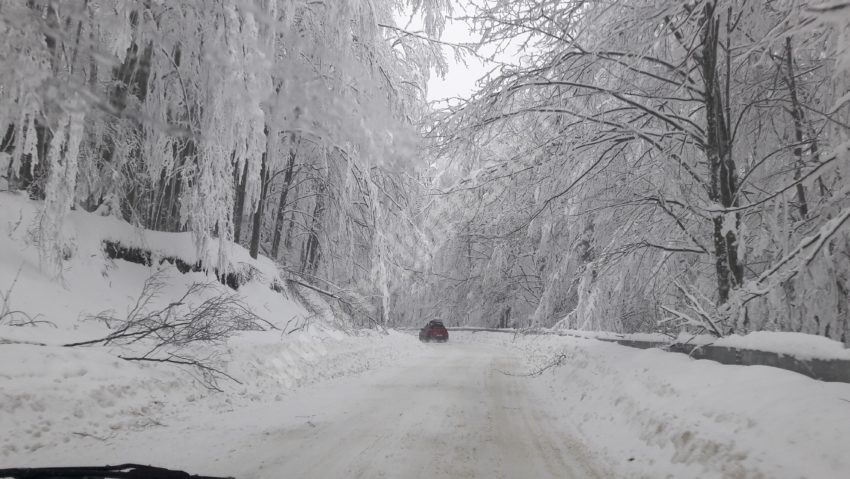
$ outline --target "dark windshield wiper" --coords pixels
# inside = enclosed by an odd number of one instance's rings
[[[124,464],[113,466],[73,467],[26,468],[0,469],[0,478],[29,479],[166,479],[234,479],[231,477],[219,477],[192,475],[183,471],[173,470],[149,466],[133,464]]]

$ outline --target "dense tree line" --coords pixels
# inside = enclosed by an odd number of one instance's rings
[[[446,171],[432,181],[433,211],[442,211],[433,231],[446,231],[428,270],[409,277],[416,294],[411,304],[453,322],[500,326],[543,326],[630,331],[684,328],[718,335],[756,330],[804,331],[850,342],[850,180],[850,97],[847,5],[839,2],[716,0],[563,0],[497,0],[478,4],[467,20],[483,34],[482,45],[492,51],[520,51],[517,60],[490,73],[471,100],[448,107],[431,133],[436,157]]]
[[[208,267],[226,267],[234,242],[244,245],[253,257],[264,254],[277,261],[291,277],[356,305],[370,320],[385,322],[389,284],[396,269],[399,239],[410,244],[414,231],[398,227],[409,215],[412,167],[419,129],[426,117],[425,84],[431,71],[445,69],[442,51],[424,39],[439,35],[448,5],[444,0],[315,1],[299,0],[187,0],[161,2],[148,0],[25,0],[0,2],[0,169],[6,186],[45,201],[39,224],[33,226],[45,269],[58,273],[67,253],[61,232],[63,219],[72,207],[116,216],[144,229],[192,233],[198,251],[214,260]],[[396,19],[410,17],[423,26],[421,35],[396,26]]]
[[[427,77],[446,68],[439,35],[450,7],[448,0],[189,0],[171,3],[148,0],[30,0],[0,2],[0,174],[6,187],[44,201],[42,216],[32,229],[46,269],[58,273],[69,252],[62,235],[62,220],[71,208],[112,215],[145,229],[192,233],[198,251],[219,269],[227,267],[233,243],[274,259],[289,278],[334,297],[350,313],[368,323],[408,324],[439,316],[453,324],[543,326],[630,331],[689,329],[718,335],[756,330],[804,331],[850,342],[850,205],[848,199],[850,128],[850,8],[840,2],[721,0],[492,0],[473,3],[466,21],[482,34],[480,50],[502,61],[471,98],[435,111],[424,102]],[[430,149],[422,153],[423,130]]]

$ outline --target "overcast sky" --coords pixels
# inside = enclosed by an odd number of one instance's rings
[[[456,97],[468,98],[476,89],[476,82],[485,75],[496,68],[501,64],[514,64],[520,61],[522,49],[528,50],[528,45],[520,45],[518,41],[514,47],[500,52],[495,55],[497,62],[484,62],[477,57],[470,54],[465,55],[464,62],[456,61],[453,47],[444,46],[443,50],[449,66],[449,70],[444,79],[434,73],[428,83],[427,101],[434,101]],[[449,18],[446,23],[444,32],[440,40],[454,44],[476,44],[480,39],[480,34],[473,32],[466,22]],[[473,7],[465,0],[454,0],[452,16],[456,18],[462,17],[473,12]],[[495,53],[495,46],[489,45],[482,48],[479,53],[485,56]]]
[[[478,58],[470,54],[465,55],[465,63],[456,61],[453,47],[444,46],[443,50],[449,66],[449,70],[444,79],[434,73],[428,83],[427,101],[434,101],[456,97],[468,98],[475,90],[477,81],[498,66],[497,63],[489,62],[485,64]],[[480,34],[472,31],[465,21],[448,18],[446,22],[445,29],[440,40],[454,44],[476,44],[480,39]],[[452,0],[452,6],[453,10],[451,16],[455,18],[460,18],[473,13],[474,7],[466,0]],[[512,63],[516,60],[515,55],[501,53],[497,55],[498,62]],[[494,53],[493,47],[484,47],[480,53],[485,55]]]
[[[444,45],[443,49],[449,63],[449,71],[444,80],[434,73],[428,84],[428,91],[427,100],[432,101],[455,97],[467,97],[474,91],[476,80],[485,75],[493,66],[486,67],[480,59],[466,54],[466,64],[456,61],[453,49]],[[472,43],[477,42],[480,36],[470,30],[464,22],[448,20],[441,40],[450,43]],[[454,15],[463,14],[458,11]]]

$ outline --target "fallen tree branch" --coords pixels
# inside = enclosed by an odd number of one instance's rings
[[[382,332],[386,332],[386,328],[370,314],[360,305],[346,299],[337,294],[309,284],[294,278],[287,278],[286,281],[287,281],[314,291],[320,294],[331,298],[353,309],[353,310],[361,312],[367,318]]]
[[[191,345],[197,343],[222,343],[235,332],[248,330],[261,331],[266,327],[280,329],[253,313],[235,292],[225,293],[215,290],[202,301],[198,297],[215,283],[194,283],[177,299],[157,308],[150,307],[159,297],[166,285],[158,271],[146,280],[141,292],[125,318],[116,318],[112,312],[103,312],[90,318],[102,321],[109,327],[115,328],[113,332],[101,338],[65,344],[65,348],[100,344],[116,344],[127,346],[144,343],[148,349],[146,353],[138,356],[125,354],[118,356],[124,360],[169,363],[192,367],[200,373],[200,382],[211,390],[221,391],[217,380],[224,378],[240,383],[235,378],[211,364],[211,358],[192,357],[181,352]]]
[[[539,368],[527,373],[520,373],[522,374],[513,373],[498,369],[497,370],[503,374],[508,376],[521,377],[534,377],[542,375],[546,371],[552,368],[560,366],[564,364],[568,358],[565,353],[561,353],[553,360],[547,364]]]
[[[141,361],[148,362],[167,363],[188,366],[195,368],[200,371],[204,376],[201,382],[209,388],[218,392],[224,392],[218,385],[218,377],[226,378],[240,385],[243,383],[220,369],[211,366],[199,360],[174,354],[170,354],[166,357],[151,357],[146,355],[137,357],[125,356],[119,356],[119,358],[129,361]]]

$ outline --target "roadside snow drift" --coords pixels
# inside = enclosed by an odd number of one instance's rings
[[[107,344],[73,347],[64,344],[102,338],[112,332],[103,321],[92,318],[99,313],[123,319],[136,304],[146,282],[154,274],[161,286],[145,310],[156,310],[174,301],[196,282],[208,285],[200,296],[187,298],[187,308],[211,296],[235,293],[203,272],[180,273],[172,264],[154,262],[152,267],[106,258],[102,242],[107,239],[151,251],[154,255],[179,258],[190,264],[205,259],[195,255],[189,234],[142,231],[118,220],[78,211],[70,212],[64,226],[66,259],[61,278],[51,278],[42,272],[32,230],[37,223],[39,204],[19,194],[0,193],[0,288],[4,315],[0,320],[0,466],[29,466],[38,454],[42,464],[47,463],[53,449],[71,442],[101,445],[137,429],[160,428],[195,417],[212,417],[219,412],[259,401],[272,402],[307,384],[383,366],[420,347],[409,335],[363,332],[353,336],[328,327],[322,318],[313,318],[300,304],[271,289],[278,273],[273,263],[265,257],[254,261],[239,245],[232,245],[235,269],[248,264],[254,275],[236,293],[240,302],[269,325],[266,331],[239,331],[223,341],[193,343],[185,348],[194,358],[202,358],[223,373],[211,382],[224,392],[210,391],[211,379],[192,366],[128,361],[118,357],[147,349],[135,345]],[[118,458],[103,458],[104,462],[115,462]]]
[[[538,389],[538,399],[552,402],[551,410],[559,411],[556,419],[564,430],[571,430],[593,450],[601,451],[619,477],[674,478],[848,478],[850,474],[850,384],[820,382],[792,372],[764,366],[732,366],[652,349],[641,350],[589,339],[551,336],[519,336],[491,333],[455,333],[455,339],[493,343],[520,349],[529,360],[527,367],[510,373],[531,374],[529,385]]]

